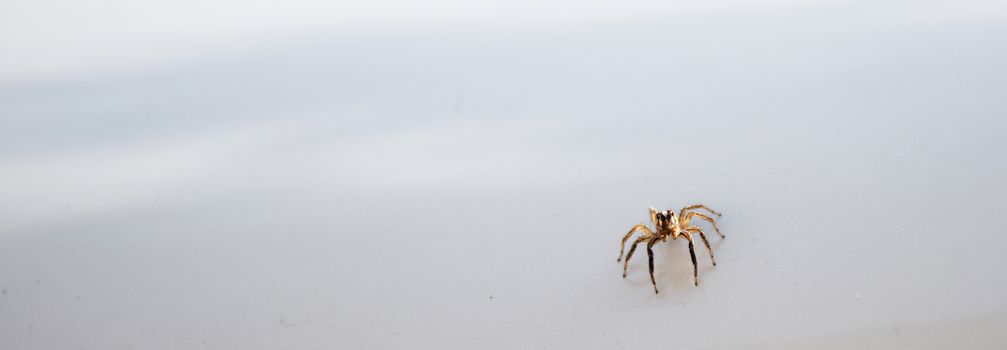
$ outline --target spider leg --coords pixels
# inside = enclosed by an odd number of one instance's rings
[[[713,265],[716,266],[716,262],[714,257],[714,253],[711,247],[709,240],[705,234],[700,228],[695,226],[692,226],[685,229],[688,231],[693,232],[697,232],[700,236],[706,247],[709,253]]]
[[[684,212],[689,210],[698,209],[704,209],[715,215],[719,218],[721,215],[721,213],[715,211],[704,205],[700,204],[694,204],[683,208],[680,212]]]
[[[690,233],[684,231],[683,236],[685,236],[689,243],[689,249],[691,257],[692,262],[694,267],[694,282],[697,287],[698,285],[698,269],[697,262],[694,245],[694,241]]]
[[[716,232],[722,239],[727,237],[720,232],[716,222],[713,218],[704,214],[693,211],[686,213],[684,223],[682,224],[688,224],[692,217],[695,216],[707,221],[712,225]]]
[[[624,262],[624,271],[623,278],[625,278],[627,274],[628,264],[629,261],[632,256],[633,255],[638,244],[648,239],[652,239],[649,237],[643,236],[645,237],[641,237],[637,238],[631,246],[631,248],[628,253]]]
[[[656,294],[659,292],[656,286],[656,281],[654,275],[654,256],[652,248],[654,244],[659,240],[655,237],[648,242],[647,246],[647,250],[649,258],[649,271],[653,286]]]
[[[637,224],[626,234],[622,240],[620,250],[619,256],[616,262],[621,261],[623,255],[624,249],[626,242],[632,235],[632,234],[638,230],[643,230],[646,236],[650,236],[654,234],[649,228],[642,224]],[[627,259],[628,261],[628,256]]]

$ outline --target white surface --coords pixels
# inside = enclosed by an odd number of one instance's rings
[[[0,107],[0,349],[552,348],[1002,348],[1007,346],[1007,219],[1007,137],[1007,48],[1007,7],[994,2],[713,4],[701,1],[666,7],[638,1],[618,7],[564,3],[493,5],[485,9],[446,2],[415,14],[392,3],[311,11],[312,4],[239,6],[181,3],[169,9],[126,8],[134,17],[94,9],[54,13],[34,3],[1,4]],[[719,266],[712,268],[703,250],[699,251],[701,286],[692,287],[688,255],[683,241],[656,246],[659,296],[650,289],[644,253],[636,256],[625,280],[616,259],[619,238],[631,225],[646,219],[646,207],[676,207],[700,201],[721,211],[726,240],[713,239]],[[126,6],[113,0],[96,8]]]

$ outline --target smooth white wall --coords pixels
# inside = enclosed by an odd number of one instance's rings
[[[0,246],[0,348],[456,348],[817,347],[1002,348],[1006,342],[1005,221],[1007,50],[1007,7],[994,2],[657,3],[503,2],[486,4],[389,2],[327,3],[176,2],[158,5],[119,1],[61,2],[0,3]],[[713,239],[719,267],[699,249],[701,286],[693,288],[687,248],[680,240],[655,247],[659,295],[653,295],[641,250],[624,281],[615,258],[622,233],[645,218],[647,206],[674,207],[702,201],[721,211],[726,240]]]

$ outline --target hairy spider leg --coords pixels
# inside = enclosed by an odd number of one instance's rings
[[[694,204],[683,208],[679,213],[683,213],[687,211],[699,208],[700,209],[704,209],[710,212],[715,215],[719,218],[721,215],[721,213],[717,212],[710,208],[704,205],[700,204]]]
[[[715,230],[715,231],[722,239],[727,237],[719,231],[719,227],[714,219],[704,214],[696,212],[689,212],[685,213],[683,222],[682,223],[683,225],[687,225],[694,215],[700,218],[705,220],[711,224]]]
[[[697,287],[698,285],[698,268],[696,256],[694,246],[694,241],[690,233],[684,231],[683,234],[689,242],[689,250],[692,262],[694,266],[694,282]]]
[[[624,271],[623,278],[625,278],[627,274],[628,264],[629,261],[632,256],[633,255],[638,244],[643,242],[653,237],[639,237],[639,238],[633,242],[624,262]]]
[[[713,265],[716,266],[716,263],[713,250],[712,249],[709,241],[703,230],[696,226],[692,226],[685,229],[688,231],[693,232],[697,232],[700,236],[708,250]]]
[[[652,248],[654,244],[658,241],[658,238],[653,238],[648,242],[647,246],[647,250],[649,258],[649,271],[651,280],[656,294],[659,292],[656,286],[656,281],[654,275],[654,256]]]
[[[646,226],[642,224],[636,224],[624,237],[621,243],[619,256],[616,262],[621,261],[623,255],[625,243],[632,235],[632,234],[638,230],[643,230],[646,237],[647,236],[653,236],[653,232]]]

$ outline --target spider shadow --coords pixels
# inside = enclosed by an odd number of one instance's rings
[[[704,286],[704,275],[716,272],[716,267],[712,263],[705,245],[700,241],[696,241],[696,253],[700,283],[698,287],[694,284],[693,273],[693,267],[688,247],[688,242],[682,238],[659,243],[655,247],[654,277],[661,295],[676,295],[689,293]],[[634,286],[645,287],[652,290],[646,253],[646,249],[638,249],[630,263],[625,280]],[[716,255],[724,240],[718,237],[711,240],[711,247]]]

